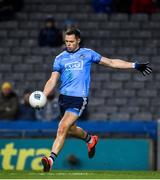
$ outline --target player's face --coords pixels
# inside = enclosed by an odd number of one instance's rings
[[[66,47],[69,52],[72,52],[78,49],[79,47],[80,39],[75,37],[75,35],[66,35],[65,38],[65,43]]]

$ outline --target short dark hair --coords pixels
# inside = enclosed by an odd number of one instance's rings
[[[68,29],[67,31],[66,29],[65,35],[75,35],[76,38],[80,38],[81,40],[81,33],[79,29]]]

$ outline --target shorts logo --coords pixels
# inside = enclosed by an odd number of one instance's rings
[[[67,70],[82,70],[83,68],[83,61],[76,61],[74,62],[65,64],[66,71]]]

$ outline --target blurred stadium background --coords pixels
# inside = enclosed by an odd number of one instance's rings
[[[97,156],[92,160],[87,160],[87,151],[84,143],[69,137],[62,152],[56,162],[55,169],[78,169],[101,170],[156,170],[160,168],[160,158],[158,155],[160,146],[159,141],[158,120],[160,116],[159,105],[160,73],[159,69],[160,65],[160,13],[154,13],[150,15],[144,13],[138,14],[133,14],[117,13],[108,15],[104,13],[94,13],[89,0],[24,0],[24,4],[22,10],[18,12],[13,20],[3,21],[0,22],[0,85],[5,81],[11,82],[19,96],[22,96],[24,89],[29,88],[42,90],[45,83],[49,77],[52,70],[52,65],[54,58],[61,50],[61,48],[39,47],[37,41],[39,29],[43,26],[43,21],[48,14],[52,14],[61,28],[65,19],[72,18],[78,22],[78,26],[81,30],[84,40],[85,46],[93,49],[105,56],[113,58],[120,58],[129,60],[149,61],[153,70],[152,76],[143,77],[137,72],[108,69],[99,66],[93,65],[92,70],[92,78],[90,100],[88,108],[89,116],[87,120],[78,123],[90,132],[98,133],[102,139],[97,147]],[[40,155],[49,153],[52,142],[57,126],[57,122],[27,122],[22,120],[20,121],[6,121],[0,120],[0,169],[5,170],[23,170],[27,169],[38,170],[42,168],[40,162]]]

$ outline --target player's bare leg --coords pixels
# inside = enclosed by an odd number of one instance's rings
[[[85,141],[87,144],[88,150],[88,154],[89,158],[92,158],[94,156],[95,152],[95,147],[98,141],[98,136],[94,136],[90,135],[81,128],[77,126],[76,125],[75,123],[78,118],[79,117],[75,114],[70,112],[66,112],[63,117],[59,124],[59,126],[57,131],[57,135],[55,140],[53,144],[51,154],[49,158],[45,157],[42,158],[42,163],[44,167],[44,171],[48,172],[49,170],[50,172],[53,162],[62,148],[64,144],[67,134],[70,134],[78,138],[85,140]]]
[[[56,138],[53,144],[51,154],[49,158],[45,157],[42,158],[42,162],[44,169],[45,173],[46,172],[50,171],[52,166],[53,162],[62,148],[64,144],[66,137],[67,134],[70,128],[78,118],[79,117],[75,114],[71,112],[65,112],[65,113],[61,121],[60,120],[59,126],[57,132]]]
[[[98,136],[94,135],[90,135],[85,131],[81,128],[77,126],[75,125],[77,124],[73,124],[70,128],[69,130],[69,134],[73,135],[75,137],[82,139],[87,143],[88,151],[88,156],[89,158],[93,158],[95,154],[96,149],[95,148],[96,145],[98,141]]]
[[[81,128],[77,126],[76,126],[75,122],[70,128],[68,132],[68,134],[69,134],[77,138],[84,139],[85,139],[86,135],[86,131],[85,131]]]
[[[75,114],[71,112],[66,112],[63,117],[59,124],[58,131],[57,129],[57,134],[56,138],[52,147],[52,152],[55,152],[53,153],[58,154],[62,148],[63,147],[66,136],[67,135],[69,130],[72,125],[78,118],[79,117]]]

